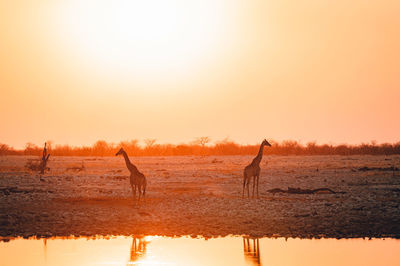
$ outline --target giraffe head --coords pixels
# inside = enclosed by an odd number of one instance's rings
[[[262,143],[262,145],[267,146],[271,146],[271,145],[265,138]]]
[[[120,149],[115,155],[116,156],[123,154],[124,151],[122,147]]]

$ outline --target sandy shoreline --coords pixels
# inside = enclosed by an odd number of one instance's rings
[[[400,238],[400,173],[396,171],[378,170],[383,167],[400,166],[400,156],[265,156],[261,164],[260,195],[258,199],[242,199],[242,170],[251,160],[253,156],[220,156],[198,157],[194,156],[172,157],[131,157],[131,161],[146,175],[148,182],[146,201],[134,206],[132,202],[127,170],[122,158],[108,157],[54,157],[49,162],[50,172],[42,177],[25,169],[24,165],[30,157],[18,156],[2,156],[0,160],[0,237],[31,237],[117,235],[156,235],[175,236],[188,235],[206,237],[233,235],[270,236],[313,238],[325,237],[342,238],[365,237],[389,237]],[[343,191],[345,194],[271,194],[266,191],[273,188],[287,189],[287,187],[314,188],[327,187],[335,191]],[[67,170],[68,167],[79,166],[84,162],[85,170],[80,172]],[[370,167],[372,170],[362,171],[361,167]]]

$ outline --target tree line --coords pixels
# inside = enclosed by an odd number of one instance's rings
[[[227,139],[210,144],[212,143],[208,137],[195,138],[194,142],[178,144],[158,144],[155,139],[148,139],[144,141],[145,145],[140,145],[138,140],[123,141],[119,143],[112,143],[100,140],[89,146],[81,146],[59,145],[48,141],[48,152],[55,156],[114,156],[117,150],[122,146],[130,156],[171,156],[194,155],[253,155],[257,153],[259,148],[259,144],[249,145],[242,145]],[[338,145],[324,144],[318,144],[315,142],[310,142],[304,145],[296,141],[287,140],[282,142],[270,141],[272,146],[264,150],[264,154],[277,155],[389,155],[400,154],[400,142],[377,144],[376,142],[364,143],[357,145],[342,144]],[[41,155],[43,148],[32,143],[27,143],[24,149],[15,149],[6,144],[0,144],[0,155]]]

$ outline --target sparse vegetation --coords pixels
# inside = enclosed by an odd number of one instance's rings
[[[45,170],[49,170],[51,169],[47,167],[47,163],[50,156],[47,151],[48,150],[46,146],[48,144],[46,143],[45,143],[41,159],[37,158],[38,159],[28,159],[27,163],[25,164],[25,168],[26,168],[32,171],[39,171],[40,174],[44,174]],[[25,151],[26,153],[27,148],[32,149],[33,144],[32,146],[29,142],[26,146],[27,147],[24,151],[24,154],[26,154]],[[36,153],[36,150],[33,151]]]
[[[242,145],[227,139],[210,144],[211,140],[207,137],[200,137],[189,143],[175,144],[158,144],[155,139],[146,139],[144,147],[140,145],[138,140],[123,141],[117,144],[100,140],[91,146],[79,146],[59,145],[53,144],[52,147],[47,147],[53,156],[113,156],[118,148],[122,147],[133,156],[171,156],[194,155],[251,155],[257,153],[258,149],[258,144],[252,145]],[[387,155],[400,154],[400,142],[378,144],[374,142],[355,145],[342,144],[340,145],[318,144],[311,142],[304,145],[296,141],[287,141],[278,142],[271,141],[272,146],[263,153],[269,155],[367,155]],[[41,155],[42,149],[36,145],[31,143],[27,143],[24,149],[18,150],[5,144],[0,144],[0,155]]]

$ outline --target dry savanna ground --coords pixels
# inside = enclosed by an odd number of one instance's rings
[[[397,168],[400,164],[400,156],[265,156],[261,162],[260,193],[258,198],[242,198],[242,170],[252,160],[253,156],[219,156],[131,157],[131,161],[146,175],[148,182],[146,200],[133,205],[128,177],[129,173],[122,157],[51,157],[49,163],[50,171],[42,176],[25,168],[28,161],[37,158],[26,156],[0,156],[0,237],[33,236],[43,237],[58,236],[129,235],[135,234],[176,236],[185,235],[208,237],[234,235],[300,237],[304,238],[315,237],[400,237],[400,173]],[[329,188],[338,193],[296,194],[267,192],[274,188],[285,189],[289,187],[306,189]]]

